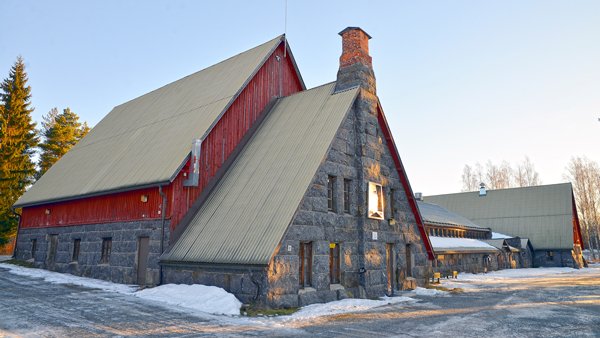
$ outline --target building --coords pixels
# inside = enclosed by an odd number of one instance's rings
[[[119,106],[109,113],[87,136],[48,171],[14,206],[23,208],[16,253],[19,259],[33,259],[37,266],[120,282],[153,285],[164,283],[199,283],[222,287],[242,300],[275,307],[295,306],[349,297],[373,297],[389,294],[402,287],[410,277],[423,284],[429,276],[432,251],[412,191],[376,93],[376,85],[368,45],[369,35],[359,28],[349,27],[341,32],[343,46],[337,81],[306,90],[284,35]]]
[[[451,211],[464,216],[476,223],[490,228],[494,231],[506,234],[512,237],[528,238],[533,249],[533,266],[560,266],[583,267],[582,250],[583,246],[579,221],[571,183],[558,184],[506,189],[492,190],[481,192],[468,192],[424,197],[425,201],[437,204]]]
[[[477,273],[498,270],[498,260],[499,250],[485,241],[492,236],[491,230],[478,225],[471,221],[438,205],[421,201],[417,202],[431,243],[435,254],[435,259],[432,263],[434,272],[439,272],[444,276],[451,276],[453,271]]]

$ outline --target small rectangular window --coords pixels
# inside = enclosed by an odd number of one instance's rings
[[[383,210],[384,206],[382,189],[382,185],[374,183],[369,181],[368,190],[368,217],[376,219],[384,219],[384,214]]]
[[[37,251],[37,239],[31,239],[31,258],[35,260],[36,253]]]
[[[328,176],[327,182],[328,196],[328,210],[331,211],[335,211],[336,201],[336,194],[335,187],[336,177],[332,176]]]
[[[350,213],[350,196],[351,184],[351,180],[347,179],[344,179],[344,212],[346,213]]]
[[[308,287],[312,286],[312,242],[304,242],[300,243],[299,250],[299,258],[300,262],[299,273],[299,283],[300,287]]]
[[[554,256],[553,251],[547,251],[546,255],[546,259],[549,261],[553,261],[554,260]]]
[[[103,238],[102,245],[102,252],[101,257],[100,264],[108,264],[109,262],[111,252],[112,242],[112,238]]]
[[[390,214],[391,212],[390,218],[395,219],[396,217],[396,212],[395,193],[395,189],[390,189],[390,196],[389,200],[390,206]]]
[[[81,240],[79,239],[74,239],[73,243],[73,247],[72,262],[77,262],[79,257],[80,249],[80,244]]]
[[[330,255],[329,259],[330,275],[330,284],[340,284],[340,247],[339,243],[330,243]]]

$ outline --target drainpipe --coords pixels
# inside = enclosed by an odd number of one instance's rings
[[[16,217],[17,215],[18,220],[17,233],[16,231],[15,243],[14,245],[12,258],[15,259],[16,259],[17,250],[17,246],[19,233],[22,217],[21,219],[21,214],[17,213],[15,209],[16,208],[11,207],[11,211]]]
[[[160,251],[160,255],[162,255],[164,251],[165,226],[166,201],[166,195],[163,191],[161,186],[159,186],[159,196],[160,194],[162,200],[161,205],[161,236]],[[163,268],[161,264],[159,262],[159,285],[162,285],[163,281]]]

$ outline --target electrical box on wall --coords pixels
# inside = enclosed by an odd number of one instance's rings
[[[374,231],[373,233],[372,231],[372,240],[376,240],[374,241],[378,240],[378,233]]]

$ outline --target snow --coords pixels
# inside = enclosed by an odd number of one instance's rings
[[[513,237],[500,233],[494,232],[492,232],[492,239],[500,239],[513,238]]]
[[[133,294],[137,288],[137,286],[119,284],[101,280],[76,276],[65,273],[59,273],[41,269],[27,268],[10,264],[0,263],[1,268],[9,269],[11,273],[18,275],[36,278],[40,278],[48,282],[56,284],[69,284],[98,289],[111,292],[115,292],[125,294]]]
[[[40,278],[48,282],[56,284],[69,284],[123,294],[132,295],[139,298],[160,302],[169,305],[173,305],[179,308],[194,311],[199,311],[212,314],[240,315],[241,302],[233,295],[218,287],[201,285],[188,285],[168,284],[137,291],[138,287],[134,285],[119,284],[101,280],[76,276],[70,274],[53,272],[48,270],[22,267],[10,264],[0,263],[0,267],[10,270],[13,274],[35,278]]]
[[[449,296],[449,292],[436,289],[430,289],[419,287],[417,287],[414,291],[414,293],[418,296]]]
[[[472,248],[487,249],[498,250],[492,246],[487,243],[475,239],[465,238],[450,238],[444,237],[430,236],[429,238],[432,245],[434,249],[439,248]]]
[[[298,311],[284,319],[288,321],[303,321],[317,317],[352,312],[360,312],[370,310],[379,307],[393,304],[417,302],[417,300],[409,297],[399,296],[394,297],[384,297],[378,300],[351,298],[319,304],[313,304],[303,307]]]
[[[168,284],[146,289],[134,293],[134,296],[150,300],[157,301],[185,308],[212,314],[221,314],[233,316],[239,315],[242,303],[232,294],[219,287],[196,284],[192,285]]]

